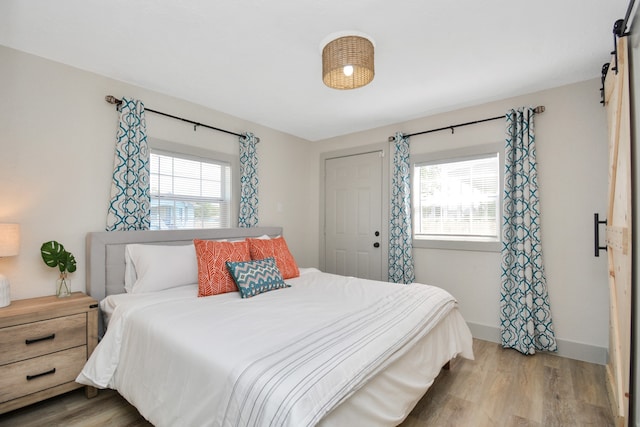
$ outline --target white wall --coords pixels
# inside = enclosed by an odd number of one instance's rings
[[[605,364],[608,344],[608,301],[606,257],[595,258],[593,254],[593,212],[606,213],[607,176],[607,145],[604,109],[599,103],[599,78],[589,81],[495,102],[319,142],[314,145],[318,160],[315,168],[320,168],[319,154],[345,148],[385,141],[397,131],[411,133],[501,115],[510,107],[545,105],[546,112],[536,116],[536,136],[539,176],[543,254],[555,328],[561,355]],[[459,300],[463,314],[476,336],[493,340],[498,340],[499,311],[500,255],[496,253],[424,249],[414,249],[417,281],[437,285],[447,289]],[[504,121],[499,120],[456,129],[454,134],[448,131],[413,137],[410,141],[412,154],[504,141]]]
[[[72,290],[85,290],[84,241],[87,231],[103,231],[108,200],[117,118],[115,107],[103,101],[105,95],[137,97],[149,107],[237,132],[251,131],[260,137],[260,225],[283,225],[292,252],[301,266],[317,266],[319,261],[319,170],[321,153],[386,141],[396,130],[409,133],[502,114],[509,108],[525,105],[545,105],[547,111],[536,119],[543,234],[542,239],[551,304],[561,355],[603,363],[608,343],[608,306],[606,257],[593,257],[593,212],[606,213],[607,160],[605,113],[599,103],[599,79],[402,123],[329,140],[312,143],[207,108],[0,46],[0,209],[0,222],[19,222],[23,230],[20,256],[0,260],[0,271],[12,281],[12,299],[54,294],[55,272],[44,265],[38,252],[42,242],[54,239],[63,243],[78,258],[78,271],[72,275]],[[443,287],[455,295],[476,336],[495,340],[498,326],[499,254],[489,253],[415,249],[417,280]],[[194,132],[190,125],[148,113],[149,136],[230,153],[238,150],[235,137],[203,129]],[[504,124],[498,121],[457,129],[453,135],[448,131],[412,138],[412,152],[417,153],[502,141]]]
[[[305,159],[309,158],[310,144],[304,140],[194,104],[0,46],[0,196],[0,222],[20,222],[22,237],[19,257],[0,259],[0,271],[10,279],[12,300],[53,294],[56,271],[45,266],[40,257],[39,245],[48,240],[58,240],[78,259],[78,270],[71,275],[72,290],[85,291],[85,236],[88,231],[104,231],[108,203],[118,116],[114,106],[104,101],[105,95],[126,96],[142,99],[147,107],[239,133],[249,130],[261,138],[258,148],[260,187],[260,225],[283,225],[288,244],[301,266],[316,265],[317,260],[307,248],[317,230],[308,227],[310,182]],[[190,124],[147,113],[148,136],[190,145],[236,154],[238,150],[237,137],[201,128],[195,132]],[[215,91],[215,87],[201,89]]]

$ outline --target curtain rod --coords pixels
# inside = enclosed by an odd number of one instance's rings
[[[491,121],[505,118],[505,115],[498,116],[474,121],[464,123],[456,124],[443,127],[410,134],[403,136],[408,137],[415,136],[435,132],[450,129],[453,134],[455,128],[460,127]],[[539,114],[545,111],[545,106],[538,106],[534,108],[534,113]],[[394,141],[395,137],[391,136],[387,139],[390,142]]]
[[[194,132],[198,126],[222,132],[240,137],[244,137],[245,135],[211,126],[183,118],[162,112],[151,109],[145,107],[145,111],[151,112],[157,114],[186,122],[194,125]],[[111,95],[105,96],[105,101],[111,104],[120,105],[123,101]],[[257,138],[258,143],[260,138]]]

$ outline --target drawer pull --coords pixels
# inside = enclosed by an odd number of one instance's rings
[[[56,368],[52,368],[51,370],[37,374],[33,375],[27,375],[26,378],[29,381],[42,376],[53,374],[56,372]]]
[[[48,340],[53,340],[55,337],[55,333],[44,337],[43,337],[31,339],[27,339],[25,340],[25,344],[28,345],[38,342]]]

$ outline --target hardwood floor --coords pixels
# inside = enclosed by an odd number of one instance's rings
[[[460,427],[561,426],[614,426],[613,419],[606,394],[604,366],[562,358],[549,354],[539,353],[534,356],[524,356],[513,350],[504,350],[497,344],[474,339],[475,361],[460,359],[454,361],[450,370],[442,372],[434,384],[403,423],[401,427],[452,426]],[[86,399],[82,390],[77,390],[0,416],[0,425],[10,427],[63,426],[67,427],[130,426],[152,426],[136,410],[114,391],[102,389],[95,399]]]
[[[615,426],[606,391],[604,366],[563,358],[547,353],[538,353],[533,356],[525,356],[514,350],[504,350],[497,344],[474,339],[474,350],[475,362],[457,358],[449,371],[442,371],[436,382],[401,425],[402,427],[443,426],[461,426],[486,427],[535,426],[545,427],[560,426]]]

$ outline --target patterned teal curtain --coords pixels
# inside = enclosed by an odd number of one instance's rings
[[[412,233],[410,179],[410,167],[409,138],[404,136],[400,133],[396,133],[393,144],[394,160],[392,179],[392,188],[390,222],[389,239],[389,282],[410,284],[415,280],[412,250]]]
[[[133,99],[123,98],[119,107],[120,117],[116,143],[113,178],[111,189],[111,197],[108,209],[106,231],[147,230],[150,226],[149,166],[149,153],[146,132],[144,106],[141,101]]]
[[[506,115],[507,131],[505,150],[505,163],[502,240],[501,312],[502,346],[506,348],[513,348],[525,354],[534,354],[535,350],[556,351],[557,348],[543,266],[540,236],[540,218],[534,126],[534,111],[531,107],[508,111]]]
[[[239,138],[240,154],[240,183],[241,189],[239,215],[239,227],[254,227],[258,226],[258,186],[259,182],[258,175],[258,160],[256,150],[258,139],[251,133],[247,133]]]

